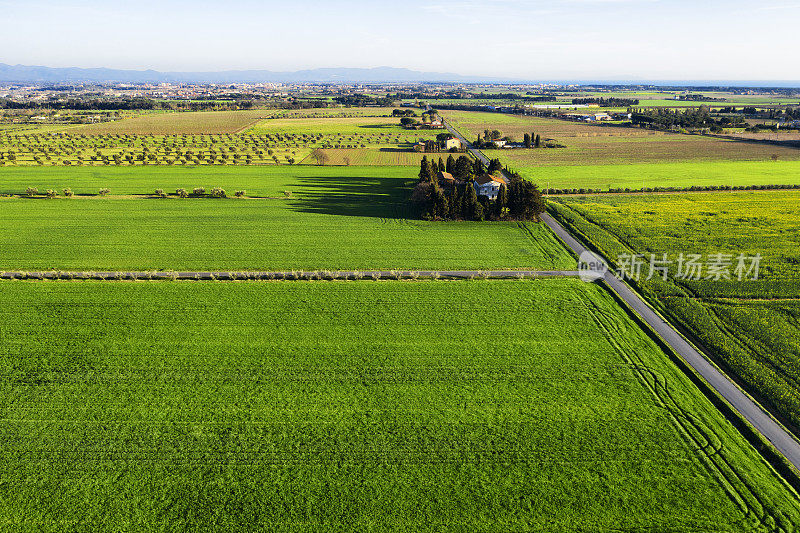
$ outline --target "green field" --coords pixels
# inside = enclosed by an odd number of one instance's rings
[[[674,279],[664,282],[656,276],[650,280],[639,279],[638,285],[653,304],[711,352],[725,369],[739,378],[746,388],[775,409],[797,432],[800,425],[800,275],[800,193],[794,191],[565,198],[551,204],[558,215],[613,260],[620,254],[639,253],[661,257],[665,253],[675,262],[679,253],[707,255],[720,252],[732,255],[731,279],[708,280],[709,271],[701,272],[701,280]],[[759,279],[739,281],[733,270],[738,255],[743,253],[748,256],[761,255]]]
[[[790,531],[800,520],[800,500],[600,286],[569,280],[498,282],[270,282],[241,283],[7,282],[0,293],[0,324],[3,422],[0,426],[0,524],[7,530],[361,530],[384,531],[457,530],[480,531]]]
[[[169,191],[181,188],[224,186],[230,195],[238,188],[260,198],[240,199],[156,198],[149,197],[0,198],[0,270],[77,269],[100,270],[212,270],[487,269],[491,268],[536,269],[574,269],[575,263],[569,253],[542,223],[429,222],[411,219],[408,197],[417,176],[403,168],[292,167],[274,168],[193,169],[78,169],[68,172],[51,169],[7,169],[0,172],[1,191],[22,192],[26,186],[61,189],[70,186],[76,194],[97,192],[100,187],[109,187],[113,195],[152,194],[156,187]],[[285,189],[292,192],[290,199],[284,196]]]
[[[72,133],[92,135],[97,134],[128,134],[151,135],[190,134],[216,134],[235,133],[244,129],[273,112],[261,109],[242,111],[218,111],[151,113],[111,122],[83,126]]]
[[[180,167],[153,166],[147,167],[76,167],[66,168],[10,167],[0,168],[0,194],[24,194],[28,187],[36,187],[42,192],[48,188],[60,190],[69,186],[77,194],[96,194],[100,188],[109,188],[113,195],[150,194],[158,187],[172,193],[177,188],[222,187],[229,191],[244,189],[250,194],[261,196],[282,196],[287,189],[295,195],[321,194],[327,190],[333,196],[351,193],[358,199],[365,194],[372,194],[376,203],[382,203],[387,198],[398,199],[406,193],[399,190],[417,181],[418,170],[395,166],[380,167],[356,166],[347,167],[335,166],[213,166],[201,165]]]
[[[614,165],[549,166],[514,167],[521,174],[543,188],[587,188],[607,190],[611,188],[622,188],[639,189],[645,187],[735,186],[800,184],[800,161],[719,161],[713,162],[657,163]]]

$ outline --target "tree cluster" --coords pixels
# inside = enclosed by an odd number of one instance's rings
[[[394,103],[394,99],[385,97],[380,98],[362,94],[358,94],[354,95],[350,95],[340,96],[333,98],[334,102],[350,107],[391,107]]]
[[[635,109],[631,111],[632,119],[631,117],[632,124],[663,129],[669,129],[673,127],[677,127],[689,129],[696,129],[709,128],[728,124],[730,120],[726,118],[724,121],[712,116],[709,110],[706,106],[701,106],[697,108],[684,109],[686,110],[664,108],[646,109]]]
[[[606,98],[599,97],[595,98],[572,98],[572,105],[587,105],[596,104],[602,107],[621,107],[638,106],[640,102],[638,99],[616,98]]]
[[[512,173],[507,186],[502,184],[494,201],[485,196],[478,196],[473,180],[476,175],[501,171],[502,166],[498,160],[491,161],[488,170],[479,160],[471,161],[467,156],[461,156],[457,160],[450,156],[445,164],[440,157],[438,164],[423,157],[419,174],[419,181],[412,194],[411,200],[419,206],[422,217],[429,220],[536,220],[544,210],[544,202],[536,185],[523,179],[517,173]],[[436,179],[439,171],[450,172],[457,181],[453,183],[441,183]]]

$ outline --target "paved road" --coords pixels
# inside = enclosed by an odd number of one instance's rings
[[[796,469],[800,470],[800,443],[764,410],[742,391],[690,344],[667,322],[651,309],[641,297],[633,291],[609,269],[604,262],[580,243],[557,221],[547,214],[543,214],[542,219],[575,253],[583,258],[589,257],[591,261],[601,265],[598,274],[616,293],[648,323],[675,352],[679,355],[744,418],[762,434]]]
[[[552,270],[548,271],[532,270],[379,270],[353,271],[321,271],[106,271],[100,272],[78,271],[42,271],[34,272],[12,271],[0,272],[0,279],[54,280],[58,279],[93,280],[111,281],[116,280],[265,280],[326,279],[348,280],[363,279],[469,279],[475,278],[512,279],[551,277],[578,277],[579,271]]]
[[[481,151],[476,149],[472,147],[471,143],[445,120],[442,119],[443,123],[447,129],[450,133],[461,141],[464,146],[468,147],[469,152],[471,153],[478,159],[488,166],[490,161]]]
[[[557,221],[547,214],[543,214],[541,218],[551,229],[578,256],[600,266],[596,275],[598,279],[602,278],[653,330],[720,395],[744,418],[764,436],[796,469],[800,471],[800,443],[762,408],[736,386],[732,381],[713,365],[678,333],[674,327],[667,322],[658,314],[636,293],[610,270],[604,261],[578,241]],[[488,165],[488,158],[478,150],[471,148],[471,144],[445,120],[445,125],[452,134],[461,140],[473,155]]]

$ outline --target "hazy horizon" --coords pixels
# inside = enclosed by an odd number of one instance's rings
[[[800,2],[789,0],[763,0],[755,7],[743,0],[696,2],[681,0],[553,0],[546,2],[514,0],[456,1],[450,4],[412,0],[399,7],[346,0],[334,3],[311,0],[297,0],[291,13],[275,1],[231,0],[224,11],[208,0],[156,2],[145,0],[134,5],[108,5],[97,0],[0,0],[8,24],[0,38],[5,63],[54,67],[102,68],[186,72],[245,70],[291,71],[320,68],[369,68],[385,66],[431,72],[522,80],[671,81],[701,81],[800,80],[800,67],[791,55],[796,43],[790,31],[773,30],[769,35],[759,34],[754,25],[764,23],[786,28],[800,22]]]

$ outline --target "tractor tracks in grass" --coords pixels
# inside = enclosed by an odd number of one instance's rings
[[[775,524],[778,517],[770,515],[768,507],[745,477],[740,474],[726,456],[723,444],[720,438],[676,399],[665,376],[649,367],[635,350],[627,349],[619,339],[625,339],[624,332],[620,332],[614,318],[610,316],[593,301],[584,298],[583,303],[588,314],[597,325],[610,345],[615,348],[634,374],[637,380],[653,397],[657,404],[668,412],[674,425],[690,448],[700,456],[704,465],[709,472],[721,485],[734,505],[743,513],[742,520],[749,530],[754,530],[768,523]]]
[[[761,448],[762,455],[777,470],[782,472],[789,483],[796,487],[797,473],[800,468],[800,442],[761,406],[741,389],[686,339],[675,328],[646,303],[644,299],[613,273],[603,259],[594,254],[560,223],[548,214],[543,214],[542,219],[577,256],[584,254],[605,265],[605,269],[598,273],[598,280],[645,325],[652,331],[663,345],[676,355],[683,364],[687,365],[690,379],[696,379],[702,390],[708,388],[706,393],[712,401],[734,424],[754,447]],[[762,445],[764,441],[769,442],[773,449]],[[747,424],[742,424],[736,420],[743,420]]]

